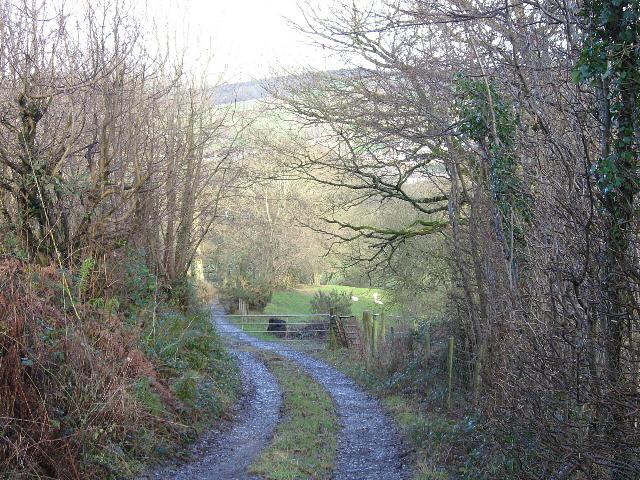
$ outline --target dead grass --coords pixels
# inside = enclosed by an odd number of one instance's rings
[[[0,413],[3,436],[0,446],[0,465],[5,472],[19,466],[55,478],[81,478],[76,443],[71,435],[66,434],[64,426],[49,408],[47,395],[55,389],[65,389],[50,372],[55,357],[69,357],[73,348],[68,321],[64,314],[53,306],[51,289],[33,287],[29,279],[30,274],[22,263],[16,260],[5,260],[0,265]],[[41,270],[43,281],[52,276],[52,271]],[[56,341],[48,341],[54,335],[61,337]]]
[[[208,382],[197,391],[208,397],[206,407],[213,413],[205,415],[195,405],[187,404],[175,394],[175,385],[183,370],[194,366],[179,364],[167,367],[165,358],[151,358],[141,348],[141,332],[126,327],[123,316],[86,304],[77,304],[74,308],[63,290],[61,274],[56,269],[34,267],[12,258],[0,259],[0,433],[0,470],[12,478],[100,479],[133,477],[159,457],[174,450],[183,440],[195,438],[194,422],[214,415],[210,405],[215,400],[220,410],[232,402],[220,402],[214,396],[227,387],[226,383],[218,385],[209,370],[213,365],[213,355],[223,354],[198,345],[209,356],[199,363],[204,373],[197,376]],[[172,360],[193,356],[192,344],[185,344],[173,352]],[[201,343],[209,346],[216,338],[203,333]],[[227,367],[226,360],[220,356],[220,365]]]

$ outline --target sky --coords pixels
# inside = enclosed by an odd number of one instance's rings
[[[303,18],[298,4],[300,0],[146,0],[151,16],[159,19],[160,28],[177,32],[178,43],[183,42],[188,45],[188,54],[194,58],[210,43],[213,54],[211,72],[213,76],[223,73],[226,81],[233,82],[264,78],[279,73],[284,69],[298,69],[306,67],[322,70],[340,68],[344,64],[320,47],[314,46],[309,38],[289,25],[287,19],[300,23]]]

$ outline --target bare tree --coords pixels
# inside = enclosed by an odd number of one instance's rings
[[[283,103],[302,120],[310,132],[306,144],[288,156],[295,175],[352,192],[348,206],[400,201],[416,213],[410,222],[400,225],[390,223],[366,224],[340,219],[340,208],[319,227],[340,242],[367,239],[373,250],[361,260],[385,259],[409,239],[444,232],[451,245],[454,286],[450,296],[457,307],[457,329],[470,370],[467,379],[476,402],[508,430],[529,436],[540,450],[531,477],[567,476],[581,470],[590,478],[631,478],[638,473],[637,455],[638,349],[636,216],[630,209],[636,202],[635,162],[637,133],[630,116],[635,108],[635,62],[637,7],[626,2],[567,4],[557,2],[425,1],[416,2],[336,3],[329,17],[313,9],[303,29],[325,46],[353,59],[354,69],[294,82],[280,96]],[[431,194],[416,195],[408,186],[417,179],[431,184]]]

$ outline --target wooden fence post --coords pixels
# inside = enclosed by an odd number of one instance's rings
[[[372,316],[370,311],[364,311],[362,318],[364,338],[364,348],[366,356],[367,362],[368,364],[371,354],[371,348]]]
[[[377,316],[371,313],[370,322],[370,330],[369,334],[370,344],[370,351],[371,359],[375,358],[376,349],[376,345],[377,323]]]
[[[447,406],[448,410],[451,410],[452,406],[452,389],[453,371],[453,367],[454,345],[455,341],[453,336],[449,337],[448,352],[448,359],[447,363],[448,367],[448,383]]]
[[[242,299],[238,299],[238,308],[239,312],[238,313],[243,316],[247,316],[248,314],[248,307],[247,302]]]
[[[337,319],[335,314],[334,309],[330,309],[329,314],[329,341],[330,349],[335,350],[337,346]]]

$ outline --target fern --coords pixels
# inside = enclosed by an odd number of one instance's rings
[[[93,298],[88,301],[88,304],[93,307],[97,309],[103,309],[105,306],[105,302],[104,298],[100,297],[96,297],[98,298]]]
[[[105,313],[109,314],[110,315],[115,315],[118,311],[120,307],[120,303],[119,298],[116,296],[108,299],[105,303],[104,310],[105,308]]]
[[[95,260],[91,257],[84,259],[80,268],[79,277],[78,281],[77,288],[78,297],[81,298],[85,295],[88,289],[89,283],[90,278],[95,266]]]

